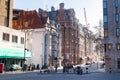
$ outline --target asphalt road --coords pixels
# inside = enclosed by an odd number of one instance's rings
[[[29,72],[31,73],[26,73],[12,74],[3,74],[1,75],[0,73],[0,80],[120,80],[120,73],[111,73],[101,72],[97,72],[86,74],[81,75],[75,74],[60,74],[62,73],[58,74],[53,73],[55,74],[41,74],[38,72]]]

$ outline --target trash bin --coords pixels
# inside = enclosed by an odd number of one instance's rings
[[[4,64],[2,63],[0,63],[0,72],[1,74],[4,70]]]

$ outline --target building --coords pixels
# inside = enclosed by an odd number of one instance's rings
[[[80,62],[81,64],[85,64],[85,44],[84,40],[85,42],[84,33],[84,27],[81,23],[79,26],[81,26],[79,28],[80,34],[79,32],[80,37],[79,42],[80,48],[79,46],[80,51],[79,49],[80,53],[80,58],[81,56]]]
[[[46,15],[45,11],[41,10],[42,12],[38,14],[36,11],[28,11],[18,10],[14,10],[15,14],[14,14],[15,16],[13,20],[13,28],[16,29],[25,31],[26,35],[26,48],[28,49],[32,52],[32,56],[31,60],[27,60],[26,63],[29,64],[35,64],[35,65],[39,64],[40,66],[41,67],[45,65],[45,66],[49,66],[53,64],[54,62],[52,58],[58,56],[59,48],[58,44],[59,42],[59,35],[58,30],[60,26],[56,24],[52,24],[52,23]]]
[[[84,45],[83,43],[84,47],[84,59],[83,57],[84,61],[84,64],[91,64],[93,61],[93,57],[91,57],[95,54],[94,47],[95,49],[94,45],[94,41],[95,39],[93,34],[87,27],[83,27],[82,31],[83,33],[83,38],[81,39],[84,39]]]
[[[28,59],[26,58],[31,58],[31,52],[28,51],[24,49],[25,37],[25,33],[20,31],[21,30],[16,30],[12,29],[12,17],[13,13],[12,15],[13,9],[13,0],[0,0],[0,11],[1,9],[0,18],[0,30],[1,28],[0,35],[0,45],[1,43],[0,48],[0,63],[4,63],[5,67],[5,69],[6,71],[11,69],[14,65],[18,67],[17,68],[19,67],[19,70],[22,66],[23,67],[24,62],[25,58]]]
[[[11,66],[16,65],[20,65],[18,66],[22,67],[24,63],[24,58],[31,58],[32,56],[31,57],[31,52],[30,52],[26,50],[24,50],[25,35],[24,37],[25,33],[20,31],[5,27],[6,26],[0,26],[1,31],[0,32],[0,45],[1,43],[0,48],[0,63],[4,63],[5,66],[5,70],[10,70]]]
[[[47,12],[50,19],[51,20],[53,20],[61,25],[62,35],[62,40],[61,45],[62,43],[61,52],[61,53],[63,57],[62,65],[72,65],[79,64],[80,62],[80,56],[78,55],[79,53],[79,33],[78,24],[78,20],[76,19],[74,9],[64,9],[64,3],[60,3],[58,11],[57,9],[56,11],[54,7],[51,7],[51,11]]]
[[[105,62],[106,66],[105,67],[106,71],[110,71],[108,70],[114,71],[116,72],[120,70],[120,29],[119,25],[120,27],[119,15],[120,3],[119,5],[120,1],[120,0],[103,0],[103,16],[104,20],[103,18],[104,26],[104,44],[105,58]]]
[[[12,27],[12,16],[13,12],[12,14],[13,8],[13,0],[0,0],[0,12],[1,10],[0,15],[0,25],[8,27]]]

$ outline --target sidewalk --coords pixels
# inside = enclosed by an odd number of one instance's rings
[[[92,66],[82,66],[83,72],[84,73],[86,73],[86,67],[90,68],[89,69],[88,71],[89,73],[100,72],[105,72],[105,69],[104,68],[100,69],[96,69]],[[11,71],[5,72],[5,70],[2,74],[1,72],[0,75],[10,74],[14,74],[27,73],[37,72],[40,73],[40,70],[26,71],[22,72],[24,71],[17,70],[19,71]],[[63,67],[59,67],[57,70],[58,75],[59,74],[63,74]],[[68,74],[72,73],[74,72],[71,72]],[[54,74],[56,73],[55,71]],[[51,73],[53,73],[52,71]]]
[[[99,69],[93,72],[105,72],[105,69],[103,68],[101,69]]]
[[[1,72],[0,75],[3,74],[1,75],[10,74],[14,74],[27,73],[36,72],[40,72],[40,70],[27,71],[23,71],[17,70],[19,71],[9,71],[5,72],[5,70],[2,74]]]

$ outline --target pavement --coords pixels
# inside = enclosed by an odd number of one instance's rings
[[[5,70],[2,74],[1,72],[0,75],[11,74],[17,74],[26,73],[39,72],[41,71],[39,70],[28,71],[24,71],[18,70],[16,71],[9,71],[5,72]]]
[[[23,73],[33,73],[33,72],[35,73],[35,72],[40,73],[40,70],[33,70],[33,71],[24,71],[24,72],[23,71],[9,71],[9,72],[3,72],[3,73],[0,73],[0,75],[6,75],[6,74],[23,74]],[[63,70],[62,69],[59,69],[57,70],[57,73],[56,72],[50,72],[50,73],[47,73],[47,74],[63,74]],[[105,72],[104,68],[103,69],[100,69],[90,72],[90,71],[88,73],[98,73],[98,72]],[[73,72],[69,72],[69,74],[77,74]],[[83,72],[83,74],[86,74],[86,72]],[[66,72],[67,75],[68,73]],[[46,73],[45,73],[46,74]],[[65,74],[65,73],[64,74]]]
[[[81,66],[82,70],[83,68],[83,73],[86,73],[86,66],[88,69],[88,73],[102,72],[105,72],[105,69],[104,68],[100,68],[100,63],[98,67],[98,64],[94,63],[96,64],[88,65],[78,65],[76,66]],[[39,74],[40,70],[27,71],[23,71],[17,70],[19,71],[11,71],[5,72],[5,71],[2,73],[0,73],[1,74],[16,74],[25,73],[38,72]],[[63,67],[62,66],[60,67],[57,68],[57,73],[63,73]],[[73,70],[70,72],[68,73],[74,73]],[[56,72],[51,72],[54,73]]]

